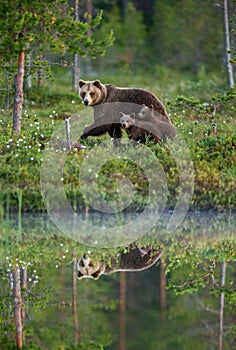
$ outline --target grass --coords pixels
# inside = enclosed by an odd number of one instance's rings
[[[195,172],[194,193],[190,209],[236,209],[236,128],[235,119],[236,95],[234,90],[227,91],[225,85],[214,76],[210,77],[203,75],[194,79],[190,77],[184,78],[178,74],[161,69],[152,79],[148,76],[131,74],[114,76],[108,73],[100,76],[101,82],[112,83],[118,86],[127,86],[142,87],[154,93],[166,104],[168,112],[173,123],[189,149],[194,166]],[[20,203],[23,211],[45,211],[41,195],[40,180],[40,169],[45,148],[53,133],[63,122],[65,115],[75,115],[84,109],[77,94],[72,92],[71,85],[71,74],[67,71],[57,71],[53,82],[45,82],[42,89],[34,87],[26,93],[22,127],[20,138],[16,141],[11,135],[11,110],[2,110],[0,121],[0,154],[1,160],[0,181],[0,213],[2,217],[9,215],[8,211],[17,209]],[[134,185],[135,194],[128,210],[140,210],[145,206],[148,194],[148,184],[147,179],[141,168],[131,161],[124,159],[120,161],[116,159],[104,164],[97,178],[98,185],[102,195],[107,200],[117,200],[119,193],[117,189],[117,182],[123,180],[130,180]],[[72,203],[77,210],[87,207],[81,191],[79,179],[80,166],[88,154],[105,140],[109,141],[108,135],[96,138],[88,138],[85,142],[87,149],[79,152],[72,151],[66,158],[63,177],[68,200]],[[167,178],[169,194],[167,200],[167,208],[174,208],[178,187],[178,172],[173,158],[165,146],[158,145],[149,142],[148,147],[158,158]],[[212,118],[217,126],[217,136],[212,135]],[[92,74],[91,79],[98,77]],[[136,152],[135,147],[131,152]]]

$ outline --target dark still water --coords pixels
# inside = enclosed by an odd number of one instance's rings
[[[236,349],[236,215],[231,213],[204,213],[190,213],[180,227],[173,233],[167,234],[159,227],[154,228],[150,233],[121,247],[99,248],[87,246],[62,235],[47,217],[23,217],[21,222],[9,221],[1,223],[0,230],[0,349],[26,349],[66,349],[153,350]],[[90,218],[92,221],[99,218]]]

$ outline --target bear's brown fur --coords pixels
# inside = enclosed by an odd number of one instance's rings
[[[94,123],[86,127],[81,135],[81,139],[85,139],[89,136],[98,136],[108,132],[110,136],[115,139],[120,139],[122,134],[119,113],[120,111],[127,114],[133,112],[138,113],[140,106],[144,104],[148,106],[152,105],[154,110],[160,114],[162,119],[169,123],[171,123],[164,106],[160,100],[153,94],[143,89],[131,88],[119,88],[110,84],[102,84],[99,80],[89,81],[79,80],[79,94],[83,102],[87,106],[92,106],[94,109]]]
[[[138,121],[135,117],[135,113],[129,114],[125,114],[121,112],[120,113],[120,119],[121,125],[125,128],[128,135],[130,139],[136,142],[143,143],[145,143],[148,136],[151,140],[157,143],[161,142],[161,134],[158,129],[157,129],[150,123],[146,121]]]
[[[172,138],[176,135],[176,131],[172,124],[161,121],[154,117],[150,120],[146,119],[137,119],[134,113],[128,115],[120,112],[120,121],[123,127],[125,128],[130,139],[137,142],[145,143],[147,137],[149,136],[151,140],[157,143],[161,141],[166,142],[166,138]]]
[[[177,133],[175,128],[174,128],[173,124],[169,123],[164,122],[166,121],[160,120],[160,118],[159,113],[154,110],[152,105],[150,108],[143,104],[141,109],[139,113],[137,115],[136,121],[138,120],[141,122],[147,122],[152,124],[154,128],[159,130],[159,135],[161,136],[161,140],[166,141],[166,137],[171,139],[175,137]]]
[[[161,258],[162,254],[162,250],[159,248],[155,248],[151,246],[141,246],[130,244],[125,250],[123,249],[120,253],[120,257],[118,260],[116,256],[108,256],[106,261],[93,260],[85,255],[77,261],[78,275],[78,279],[91,278],[95,280],[99,278],[102,274],[109,275],[115,272],[122,271],[130,272],[133,271],[141,271],[147,269],[152,266]]]

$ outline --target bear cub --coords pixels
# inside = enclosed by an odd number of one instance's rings
[[[144,105],[143,105],[139,113],[135,117],[135,113],[127,114],[120,112],[120,121],[122,125],[126,130],[127,133],[132,140],[138,142],[145,143],[147,137],[149,136],[151,140],[157,143],[161,141],[166,142],[167,137],[171,139],[176,136],[176,131],[173,125],[158,119],[153,113],[151,109]]]
[[[162,120],[171,125],[171,122],[165,108],[161,101],[154,95],[147,90],[135,88],[120,88],[110,84],[102,84],[99,80],[89,81],[79,80],[79,94],[81,99],[85,105],[93,107],[94,111],[94,122],[83,130],[81,137],[82,140],[90,136],[98,136],[107,132],[113,140],[122,138],[122,126],[120,122],[119,113],[130,114],[133,112],[138,113],[141,105],[153,106],[153,110],[157,112],[160,116]]]
[[[161,135],[158,130],[155,129],[151,123],[145,121],[139,122],[135,117],[135,113],[127,114],[120,112],[120,121],[122,126],[126,131],[129,137],[134,143],[138,142],[139,143],[145,143],[148,136],[151,140],[157,143],[161,142]]]
[[[157,128],[161,137],[161,140],[165,142],[167,138],[171,139],[175,137],[177,133],[175,128],[172,123],[167,123],[160,119],[159,113],[154,110],[152,104],[149,108],[144,104],[143,104],[141,109],[137,115],[137,119],[143,123],[143,122],[147,122],[152,124],[155,129]]]

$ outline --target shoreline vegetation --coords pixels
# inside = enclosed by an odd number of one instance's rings
[[[115,77],[107,74],[106,78],[99,76],[102,82],[122,86],[142,87],[156,94],[166,106],[169,115],[178,133],[185,141],[191,156],[194,168],[194,193],[189,210],[236,210],[236,123],[235,119],[236,93],[235,89],[226,90],[224,82],[220,82],[215,76],[193,79],[176,77],[158,79],[158,75],[151,80],[140,75],[132,79],[128,77],[120,76]],[[33,86],[26,94],[22,123],[22,130],[18,139],[11,136],[12,127],[11,106],[7,109],[2,109],[0,119],[0,156],[1,160],[0,181],[0,215],[2,220],[13,212],[46,212],[42,199],[40,184],[40,169],[43,159],[44,151],[55,130],[64,123],[64,119],[69,116],[79,115],[85,108],[82,104],[77,93],[69,92],[71,77],[64,74],[58,69],[55,73],[56,78],[54,82],[46,81],[44,86],[39,89]],[[148,182],[143,171],[127,159],[119,161],[115,160],[108,162],[102,168],[97,179],[99,188],[105,200],[117,200],[117,182],[127,178],[135,185],[135,193],[132,204],[128,207],[126,211],[138,211],[145,207],[147,199]],[[82,142],[87,148],[78,151],[73,150],[68,153],[64,167],[63,180],[66,195],[74,210],[92,210],[86,204],[82,195],[78,176],[82,162],[91,150],[105,140],[109,141],[108,134],[101,137],[91,137]],[[168,191],[166,210],[173,210],[178,196],[178,172],[175,162],[168,149],[163,145],[158,145],[148,141],[147,146],[156,156],[164,170],[167,181]],[[90,79],[97,78],[91,75]],[[91,113],[90,107],[87,113]],[[126,139],[125,135],[121,141]]]

